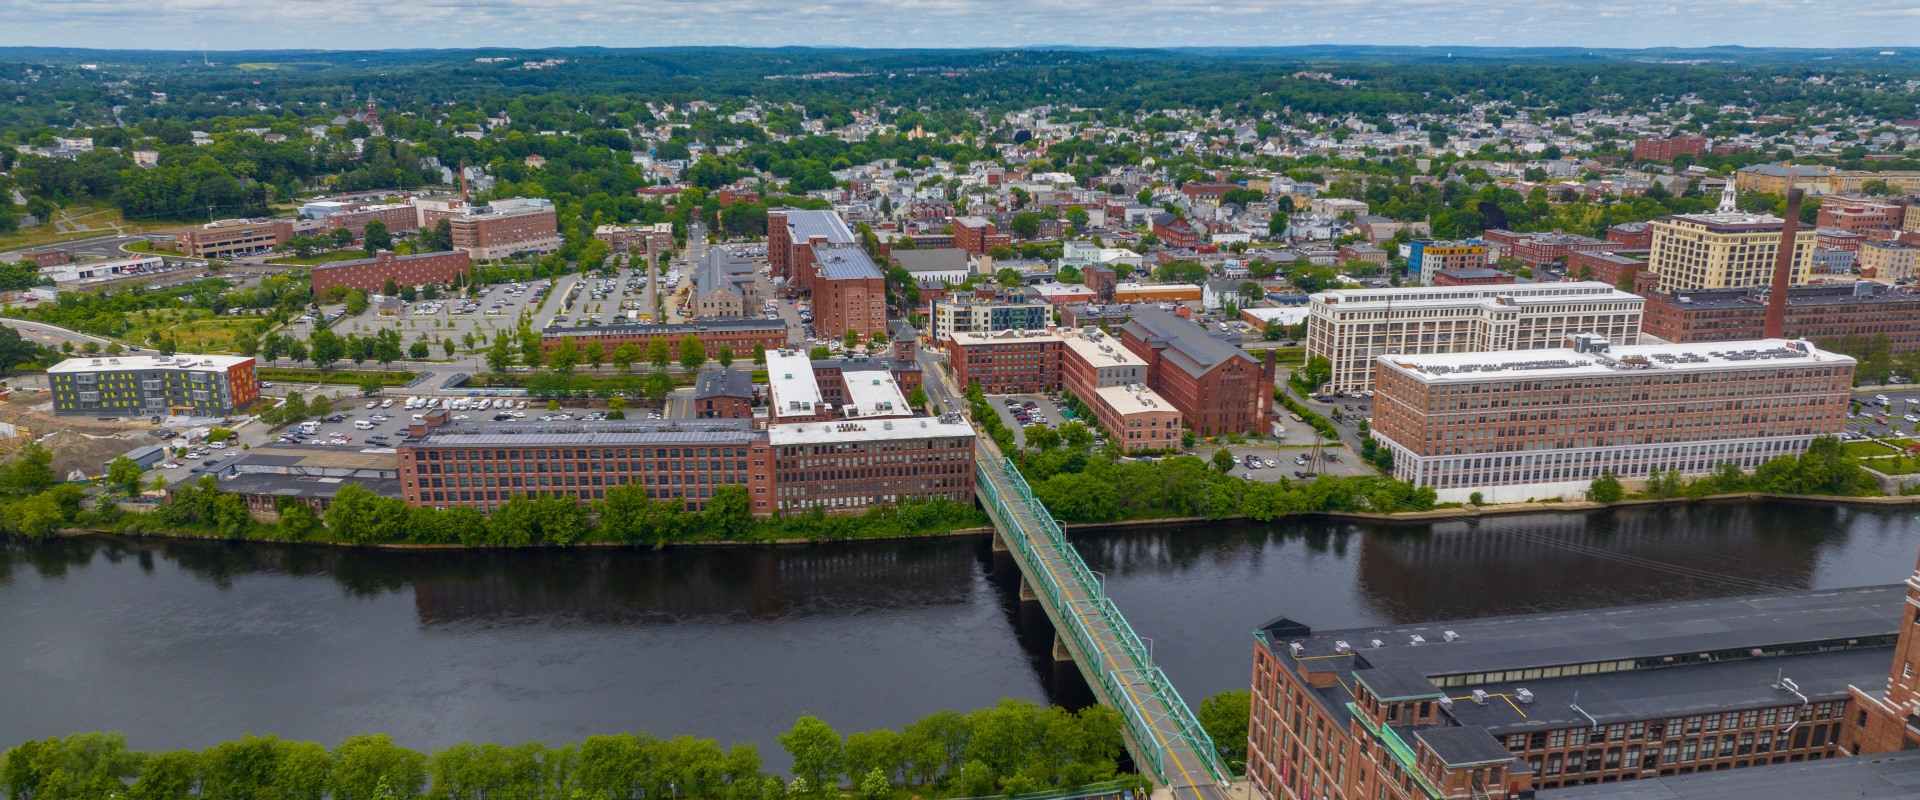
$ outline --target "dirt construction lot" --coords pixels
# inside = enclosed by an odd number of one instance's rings
[[[63,479],[76,468],[89,476],[101,474],[104,463],[137,447],[161,442],[151,432],[160,427],[146,422],[108,422],[89,417],[53,417],[50,394],[27,390],[12,392],[6,400],[0,402],[0,421],[15,425],[23,435],[0,441],[0,462],[10,461],[14,453],[29,442],[45,437],[41,442],[53,455],[52,466],[56,477]]]

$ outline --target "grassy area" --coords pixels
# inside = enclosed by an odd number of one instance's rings
[[[254,323],[254,317],[223,317],[205,309],[190,308],[184,309],[176,308],[128,312],[127,317],[132,327],[121,338],[142,346],[151,344],[150,335],[154,333],[174,339],[180,352],[197,353],[231,352],[235,346],[235,339],[246,327]]]
[[[287,368],[263,367],[258,369],[257,374],[261,381],[297,383],[319,383],[357,385],[369,375],[379,376],[383,385],[390,387],[405,386],[420,373],[403,370],[359,370],[343,368],[323,371],[309,368]]]
[[[1898,452],[1897,448],[1877,440],[1850,441],[1843,445],[1843,449],[1847,454],[1860,458],[1870,458],[1891,455]]]
[[[309,266],[327,263],[359,259],[367,257],[363,249],[346,250],[320,253],[316,253],[308,256],[287,256],[268,260],[269,264],[286,265]]]
[[[87,230],[62,232],[52,223],[23,228],[14,233],[0,236],[0,251],[46,245],[121,233],[135,233],[178,226],[172,223],[132,222],[125,220],[117,209],[104,206],[85,206],[62,210],[60,219],[72,226],[86,226]]]

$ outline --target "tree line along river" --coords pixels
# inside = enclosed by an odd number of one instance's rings
[[[844,731],[899,726],[941,709],[972,710],[1007,696],[1079,706],[1090,698],[1072,665],[1054,664],[1042,614],[1017,602],[1017,577],[983,538],[698,549],[397,552],[265,544],[83,537],[0,544],[0,746],[77,731],[124,730],[135,749],[200,748],[250,732],[332,744],[359,732],[387,732],[405,746],[429,750],[464,741],[565,743],[596,733],[637,731],[758,743],[771,768],[785,767],[775,736],[809,713]],[[1378,525],[1313,519],[1179,526],[1076,536],[1076,544],[1189,703],[1248,683],[1252,629],[1278,615],[1325,628],[1607,606],[1638,602],[1899,582],[1915,568],[1920,529],[1913,512],[1754,502],[1515,516],[1415,525]]]

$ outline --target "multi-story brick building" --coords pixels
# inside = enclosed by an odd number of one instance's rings
[[[1815,437],[1840,433],[1846,419],[1855,361],[1800,340],[1763,339],[1736,342],[1613,347],[1601,336],[1572,335],[1573,349],[1380,356],[1371,431],[1393,453],[1393,476],[1418,486],[1434,488],[1444,501],[1465,501],[1476,495],[1493,503],[1580,495],[1604,472],[1635,482],[1655,471],[1699,475],[1728,463],[1750,471],[1771,458],[1801,452]]]
[[[857,245],[832,245],[816,244],[810,248],[812,253],[807,269],[811,278],[804,283],[811,295],[815,329],[823,337],[838,338],[850,331],[863,338],[888,331],[885,278],[863,248]]]
[[[589,341],[600,341],[608,352],[620,345],[631,343],[643,348],[649,347],[654,340],[663,339],[676,348],[686,336],[692,336],[702,343],[710,357],[722,346],[730,347],[737,357],[750,354],[756,344],[769,351],[786,346],[788,334],[786,324],[780,320],[746,319],[713,319],[681,324],[654,324],[575,327],[551,327],[542,331],[542,347],[550,353],[570,337],[578,347]]]
[[[1200,234],[1191,222],[1175,214],[1164,213],[1153,216],[1151,230],[1166,246],[1176,248],[1190,248],[1200,245]]]
[[[820,508],[832,512],[856,512],[878,505],[893,505],[904,501],[942,499],[966,503],[973,501],[975,431],[962,417],[955,416],[862,419],[770,425],[768,433],[774,457],[775,510],[790,512]]]
[[[178,235],[177,243],[182,253],[193,258],[229,258],[265,252],[284,243],[295,235],[291,221],[279,220],[229,219],[211,222],[188,229]]]
[[[1082,284],[1093,292],[1095,301],[1101,303],[1112,303],[1115,299],[1118,282],[1118,273],[1114,267],[1104,264],[1090,264],[1082,268]]]
[[[1651,247],[1652,229],[1644,222],[1617,223],[1606,230],[1606,240],[1615,245],[1617,250],[1643,250]]]
[[[70,358],[47,369],[54,413],[61,416],[125,416],[178,415],[198,417],[223,417],[247,406],[260,398],[260,385],[255,373],[255,358],[217,355],[123,356]]]
[[[1862,276],[1883,281],[1906,282],[1914,278],[1916,271],[1916,256],[1920,254],[1920,247],[1899,241],[1869,241],[1862,243],[1858,255],[1858,270]]]
[[[1606,241],[1576,234],[1556,233],[1539,233],[1522,236],[1511,245],[1510,255],[1530,267],[1535,267],[1558,262],[1566,258],[1573,252],[1592,252],[1613,249],[1617,246]]]
[[[1705,156],[1708,146],[1708,139],[1699,136],[1682,134],[1666,138],[1642,138],[1634,141],[1633,154],[1634,160],[1667,162],[1684,153],[1696,159]]]
[[[1454,353],[1562,347],[1568,333],[1597,333],[1618,344],[1633,344],[1639,337],[1644,299],[1601,282],[1567,282],[1503,286],[1415,287],[1320,292],[1310,297],[1307,321],[1307,355],[1327,358],[1332,365],[1331,392],[1357,393],[1373,389],[1376,356],[1403,353]]]
[[[1551,790],[1835,758],[1846,754],[1860,716],[1849,701],[1850,688],[1878,684],[1911,616],[1898,588],[1884,586],[1665,603],[1593,610],[1325,631],[1282,616],[1256,630],[1247,771],[1255,797],[1267,800],[1513,800],[1560,796]],[[1880,718],[1887,750],[1898,750],[1911,697],[1897,684],[1888,693],[1898,711]],[[1621,797],[1675,798],[1650,787]],[[1751,795],[1701,794],[1699,798]]]
[[[768,258],[772,276],[786,279],[790,288],[798,291],[806,288],[805,283],[811,276],[811,268],[815,245],[857,245],[859,241],[838,214],[828,211],[783,208],[768,211]]]
[[[692,303],[694,316],[703,319],[753,316],[759,314],[761,307],[755,281],[756,266],[751,260],[734,255],[718,246],[707,250],[695,270]]]
[[[374,293],[382,291],[390,279],[400,286],[450,285],[471,270],[471,258],[465,251],[455,251],[401,255],[384,250],[372,258],[328,263],[311,267],[310,274],[312,291],[317,296],[338,285]]]
[[[1569,280],[1591,281],[1603,283],[1617,287],[1628,287],[1622,290],[1640,292],[1639,277],[1646,267],[1646,261],[1618,251],[1580,251],[1568,253],[1566,274]],[[1651,283],[1657,285],[1657,276],[1647,273]]]
[[[1011,246],[1011,234],[1000,232],[995,224],[985,218],[974,216],[959,216],[952,219],[953,245],[975,256],[984,255],[994,248]]]
[[[1265,424],[1265,412],[1273,389],[1272,363],[1262,364],[1235,344],[1217,338],[1187,319],[1153,306],[1140,308],[1120,330],[1121,343],[1147,364],[1147,384],[1179,410],[1195,433],[1207,436],[1261,431]]]
[[[558,231],[556,212],[551,201],[540,198],[512,198],[492,201],[489,205],[466,208],[450,219],[454,248],[465,251],[475,260],[492,260],[525,253],[549,253],[558,250],[563,243]]]
[[[1871,200],[1863,198],[1839,197],[1823,199],[1817,211],[1815,225],[1817,229],[1856,232],[1868,230],[1900,228],[1907,211],[1907,204],[1903,203]]]
[[[1205,203],[1219,205],[1226,192],[1241,188],[1238,184],[1226,183],[1213,183],[1189,182],[1181,185],[1181,192],[1190,202]]]
[[[397,234],[416,230],[419,226],[419,211],[411,204],[399,203],[363,206],[350,204],[347,209],[327,214],[321,218],[321,230],[328,232],[344,229],[350,231],[357,242],[365,239],[365,227],[370,221],[380,221],[390,233]]]
[[[1516,284],[1517,278],[1513,274],[1490,268],[1478,268],[1444,269],[1433,271],[1433,285],[1437,287],[1456,286],[1503,285]]]
[[[594,238],[606,242],[615,253],[624,254],[632,251],[656,255],[673,251],[675,243],[672,222],[627,226],[601,225],[595,229]]]
[[[1859,281],[1851,284],[1792,287],[1787,296],[1784,331],[1788,337],[1820,341],[1850,337],[1886,337],[1895,353],[1920,351],[1920,296],[1908,288],[1875,281]],[[1648,293],[1642,331],[1666,342],[1680,343],[1737,341],[1762,338],[1769,293],[1758,288],[1680,292],[1656,292]]]
[[[697,374],[694,391],[694,413],[697,417],[715,419],[752,419],[756,394],[749,372],[727,368],[703,369]]]
[[[1009,329],[987,333],[954,332],[947,337],[950,366],[956,383],[962,386],[978,384],[984,393],[997,394],[1043,392],[1059,388],[1061,372],[1060,361],[1062,347],[1060,337],[1044,330]]]

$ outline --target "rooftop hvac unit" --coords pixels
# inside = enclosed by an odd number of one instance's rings
[[[1447,711],[1451,711],[1454,701],[1449,697],[1443,695],[1439,698],[1438,703],[1441,709]]]
[[[1299,642],[1292,642],[1288,644],[1289,651],[1291,655],[1297,658],[1301,656],[1304,651],[1303,645]]]
[[[1515,698],[1521,703],[1530,703],[1534,700],[1534,695],[1529,689],[1523,688],[1517,688],[1515,694]]]
[[[1343,640],[1338,640],[1334,643],[1335,647],[1335,652],[1343,654],[1352,652],[1352,647],[1348,642]]]
[[[1376,649],[1384,647],[1384,642],[1379,639],[1371,639],[1369,643],[1370,647]]]
[[[1461,638],[1459,634],[1452,630],[1447,630],[1443,632],[1443,639],[1448,642],[1452,642]]]
[[[1416,634],[1410,635],[1410,640],[1409,644],[1416,646],[1424,644],[1426,641],[1422,635]]]
[[[1475,689],[1472,693],[1472,701],[1477,705],[1484,706],[1488,704],[1489,696],[1486,691],[1479,689]]]

